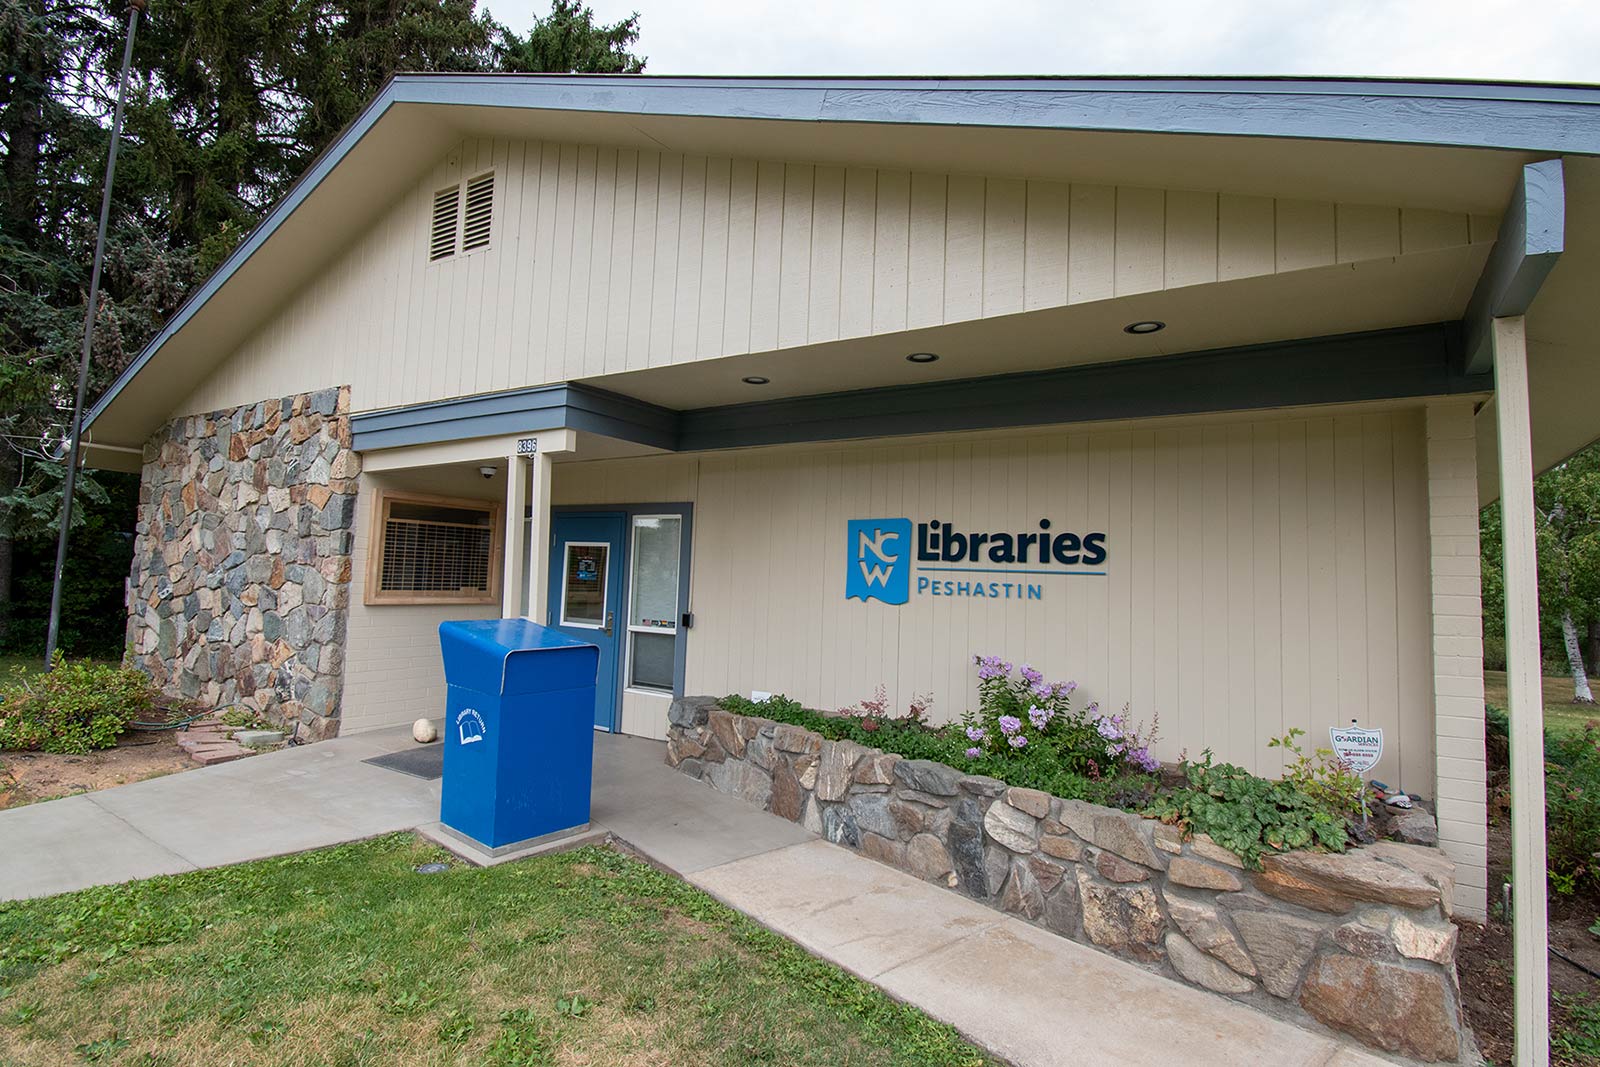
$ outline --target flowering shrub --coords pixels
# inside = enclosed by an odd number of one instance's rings
[[[1126,707],[1117,715],[1102,714],[1097,703],[1091,703],[1081,712],[1073,710],[1071,699],[1077,682],[1046,681],[1042,673],[1025,663],[1014,676],[1012,664],[994,656],[976,656],[980,709],[965,716],[960,727],[969,746],[962,753],[969,761],[993,757],[1027,761],[1046,761],[1069,773],[1101,778],[1134,771],[1153,773],[1160,765],[1149,749],[1158,736],[1158,722],[1153,722],[1148,736],[1129,724]]]

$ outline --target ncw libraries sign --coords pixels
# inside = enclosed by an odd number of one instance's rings
[[[1020,532],[966,532],[938,519],[914,524],[910,518],[847,519],[847,599],[876,600],[889,604],[906,604],[914,588],[917,595],[1042,600],[1045,583],[1037,579],[1056,576],[1104,576],[1107,557],[1106,533],[1054,532],[1050,519],[1040,519],[1036,530]]]

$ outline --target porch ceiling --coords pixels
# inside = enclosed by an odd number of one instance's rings
[[[585,383],[675,410],[761,401],[848,390],[906,385],[1138,359],[1459,319],[1491,246],[1480,244],[1400,257],[1176,289],[916,330],[594,377]],[[1145,319],[1167,323],[1160,333],[1135,335],[1124,332],[1125,325]],[[936,363],[912,364],[904,358],[912,352],[934,352],[941,357]],[[741,381],[746,376],[768,377],[770,384],[755,387]]]

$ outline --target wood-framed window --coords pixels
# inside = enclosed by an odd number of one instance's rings
[[[489,604],[499,603],[503,538],[502,507],[498,502],[444,497],[382,489],[377,492],[369,537],[365,603],[370,604]]]

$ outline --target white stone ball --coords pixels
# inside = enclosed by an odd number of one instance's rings
[[[413,737],[416,742],[424,744],[434,742],[438,737],[438,732],[432,721],[426,717],[417,719],[413,726]]]

